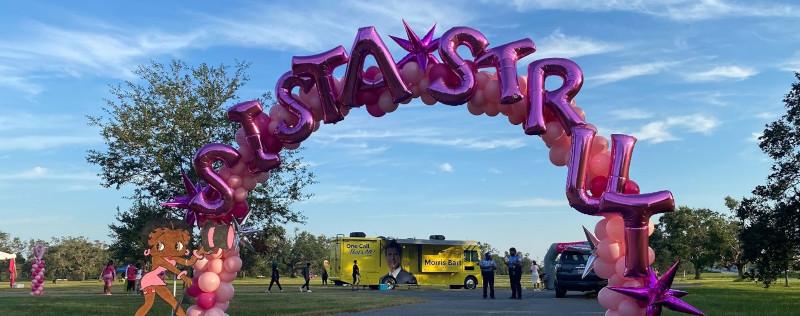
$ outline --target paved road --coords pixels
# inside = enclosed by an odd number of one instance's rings
[[[530,292],[526,291],[522,300],[509,300],[510,291],[499,290],[496,300],[482,300],[480,289],[474,291],[456,290],[398,290],[387,293],[380,293],[380,295],[403,295],[423,297],[427,301],[417,304],[405,305],[352,314],[364,316],[371,315],[434,315],[439,316],[456,315],[588,315],[602,316],[606,310],[598,304],[595,296],[588,296],[578,292],[569,292],[566,298],[556,299],[553,291]]]

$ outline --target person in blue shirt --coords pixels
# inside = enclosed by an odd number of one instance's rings
[[[512,293],[511,299],[521,299],[522,297],[521,279],[522,275],[522,261],[515,248],[511,247],[509,250],[509,255],[506,260],[506,263],[508,267],[510,281]]]
[[[495,270],[497,269],[496,264],[492,258],[491,253],[487,252],[484,259],[480,261],[480,267],[483,280],[483,298],[486,299],[487,297],[487,287],[490,291],[490,295],[491,299],[495,299],[494,282],[494,278]]]

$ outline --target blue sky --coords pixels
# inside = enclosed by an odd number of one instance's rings
[[[283,3],[236,2],[224,5],[214,2],[193,2],[191,6],[161,1],[89,1],[76,4],[5,2],[0,5],[0,193],[0,230],[28,239],[75,234],[105,240],[117,206],[127,208],[126,192],[99,187],[98,168],[84,162],[87,149],[104,147],[97,130],[86,125],[85,114],[99,114],[110,85],[133,79],[131,71],[137,64],[181,58],[189,63],[233,63],[235,59],[252,61],[251,82],[239,93],[242,99],[254,98],[273,87],[278,76],[289,69],[292,55],[310,55],[341,45],[349,49],[358,27],[374,25],[398,60],[405,54],[387,36],[404,36],[402,17],[420,34],[438,22],[437,36],[452,26],[469,25],[485,33],[492,47],[529,36],[539,50],[524,60],[520,68],[540,57],[566,57],[575,60],[584,70],[585,84],[576,100],[603,135],[624,132],[639,138],[630,172],[644,192],[665,189],[673,190],[678,204],[723,210],[723,196],[744,196],[768,174],[769,163],[753,141],[764,125],[782,112],[782,99],[800,65],[800,6],[779,2],[711,1],[546,1],[421,2],[409,0],[381,3],[295,1]],[[324,126],[304,143],[304,154],[319,182],[310,188],[316,197],[295,206],[308,217],[303,229],[328,235],[362,230],[369,234],[417,238],[440,233],[451,239],[478,239],[503,248],[514,246],[539,258],[551,242],[581,240],[581,225],[593,225],[598,219],[569,209],[564,194],[566,169],[550,165],[547,149],[538,136],[527,136],[503,117],[471,116],[464,107],[427,106],[415,101],[381,118],[369,117],[364,109],[354,110],[341,124]]]

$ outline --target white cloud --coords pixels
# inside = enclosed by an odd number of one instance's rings
[[[181,50],[189,47],[204,34],[201,30],[182,34],[169,34],[157,31],[108,26],[101,23],[72,27],[58,26],[37,22],[24,26],[26,32],[16,38],[7,38],[0,41],[0,50],[5,52],[0,57],[0,85],[32,94],[36,94],[42,92],[42,87],[25,79],[32,76],[64,76],[79,77],[87,74],[126,79],[133,78],[133,70],[136,65],[161,55],[173,55]]]
[[[540,207],[563,207],[568,206],[566,199],[553,199],[534,197],[536,198],[532,198],[515,200],[507,201],[500,204],[506,207],[517,208]]]
[[[347,203],[359,202],[363,200],[364,194],[376,191],[374,188],[351,185],[336,185],[336,186],[321,189],[321,193],[315,194],[308,200],[301,203],[320,204]]]
[[[654,62],[652,63],[626,65],[614,70],[589,78],[590,81],[599,85],[615,82],[636,77],[657,74],[679,63],[677,62]]]
[[[747,139],[748,142],[758,143],[760,142],[759,138],[764,134],[760,132],[753,132]]]
[[[743,80],[755,75],[758,73],[755,69],[748,67],[743,67],[733,65],[735,66],[718,66],[708,70],[691,74],[686,74],[685,77],[688,81],[712,81],[735,80]]]
[[[16,173],[4,174],[0,174],[0,180],[77,180],[98,181],[96,174],[87,172],[68,173],[58,172],[53,172],[47,168],[39,166],[32,167],[34,168]]]
[[[557,29],[547,37],[536,43],[537,51],[532,56],[537,59],[552,57],[569,58],[607,53],[622,49],[621,45],[603,42],[587,38],[575,36],[567,36]]]
[[[453,136],[445,130],[424,127],[420,128],[394,128],[387,130],[382,126],[383,131],[370,131],[363,129],[347,130],[336,132],[326,132],[315,135],[315,141],[325,144],[331,144],[345,140],[353,141],[360,140],[379,140],[426,145],[451,147],[463,149],[478,150],[505,149],[517,149],[527,146],[523,138],[481,138]],[[338,145],[341,146],[351,146],[349,145]]]
[[[673,130],[677,129],[683,131],[691,133],[710,134],[719,124],[716,118],[699,114],[669,117],[664,120],[651,122],[646,124],[639,129],[641,130],[631,133],[640,140],[655,143],[678,140],[678,137],[673,135]]]
[[[790,59],[781,64],[780,67],[783,70],[793,72],[800,72],[800,53],[795,53],[795,55]]]
[[[496,168],[489,168],[488,171],[489,173],[494,174],[501,174],[504,173],[500,170]]]
[[[565,0],[522,0],[502,1],[496,0],[491,2],[511,5],[520,11],[535,10],[564,10],[605,12],[610,11],[625,11],[657,16],[679,21],[690,20],[702,20],[738,16],[769,17],[800,17],[800,7],[793,5],[786,4],[764,3],[756,4],[745,2],[736,3],[723,0],[654,0],[650,1],[632,0],[600,1]]]
[[[612,116],[619,120],[639,120],[651,118],[653,114],[642,110],[637,108],[632,108],[628,109],[617,109],[610,112]]]
[[[42,150],[60,147],[80,145],[89,145],[101,142],[101,138],[98,136],[75,136],[43,135],[35,136],[18,136],[0,137],[0,151],[19,150]]]
[[[473,19],[460,4],[447,2],[405,1],[388,1],[374,2],[349,0],[338,2],[321,2],[310,4],[314,9],[299,9],[296,2],[290,5],[273,4],[252,6],[235,13],[233,17],[204,16],[210,23],[208,30],[216,35],[216,39],[244,46],[264,47],[268,49],[319,52],[341,45],[349,49],[358,28],[374,25],[385,41],[391,41],[387,35],[405,35],[400,18],[405,18],[418,34],[424,33],[433,21],[440,23],[437,34],[449,27],[466,24]]]
[[[454,171],[454,170],[453,166],[449,163],[443,163],[438,166],[439,171],[447,173],[453,173]]]
[[[14,112],[8,113],[0,114],[0,131],[5,130],[29,130],[34,129],[39,130],[43,129],[66,128],[73,128],[78,124],[85,124],[85,122],[79,122],[74,116],[66,115],[57,115],[45,113]]]
[[[776,117],[776,114],[771,112],[761,112],[757,114],[756,113],[756,117],[762,119],[768,120],[773,119]]]

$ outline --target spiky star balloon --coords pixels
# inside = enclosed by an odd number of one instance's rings
[[[645,280],[647,285],[640,287],[609,287],[609,289],[630,297],[647,304],[646,311],[646,316],[660,316],[662,311],[662,307],[666,307],[674,311],[701,316],[706,315],[701,311],[679,298],[689,294],[684,291],[670,289],[680,261],[677,261],[659,278],[650,266],[648,269],[648,276]]]
[[[597,258],[597,246],[599,243],[599,241],[586,227],[582,226],[583,229],[588,242],[589,242],[591,249],[591,254],[588,259],[583,271],[582,275],[582,279],[586,277],[593,269]]]
[[[189,204],[192,199],[197,195],[200,190],[198,186],[191,182],[191,181],[185,172],[181,171],[182,178],[185,189],[186,190],[186,194],[179,196],[174,197],[170,199],[170,201],[162,203],[162,207],[163,206],[186,209],[185,221],[190,225],[194,225],[197,219],[197,215],[194,211],[189,208]]]
[[[415,61],[423,72],[427,69],[428,64],[434,64],[439,63],[438,59],[434,56],[433,52],[439,48],[439,39],[433,39],[433,35],[435,30],[436,25],[435,24],[421,40],[403,19],[403,23],[407,34],[408,40],[402,39],[394,36],[390,36],[395,42],[409,53],[400,60],[397,65],[401,68],[407,63],[411,61]]]

